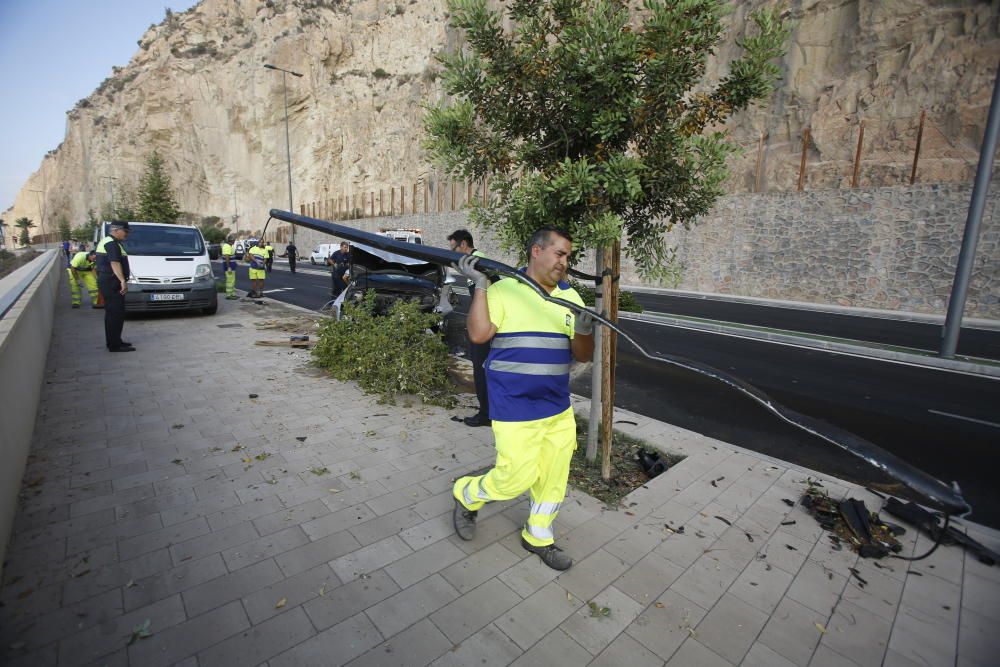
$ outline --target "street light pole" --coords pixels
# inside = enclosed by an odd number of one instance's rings
[[[266,63],[263,68],[279,71],[282,73],[283,92],[284,100],[284,114],[286,141],[286,152],[289,202],[289,211],[294,214],[292,190],[289,129],[286,73],[301,78],[303,74],[288,70]],[[295,226],[293,222],[292,227],[292,242],[294,245],[295,237]]]

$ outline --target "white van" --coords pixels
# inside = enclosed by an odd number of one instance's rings
[[[206,244],[199,228],[172,224],[129,222],[129,235],[124,244],[129,260],[130,275],[124,308],[130,312],[143,312],[167,310],[197,310],[207,315],[215,314],[218,307],[218,295]],[[95,246],[107,235],[111,222],[103,222],[96,230]]]
[[[327,258],[331,256],[333,252],[339,249],[339,243],[327,243],[323,244],[319,244],[312,252],[310,256],[310,263],[315,266],[317,263],[325,265]]]

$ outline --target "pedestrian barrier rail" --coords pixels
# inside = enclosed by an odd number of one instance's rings
[[[0,563],[5,553],[17,506],[17,500],[31,442],[51,338],[57,292],[64,262],[61,252],[50,250],[0,280],[0,409],[4,417],[0,420]]]

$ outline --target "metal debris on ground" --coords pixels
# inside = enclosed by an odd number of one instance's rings
[[[954,525],[950,525],[943,532],[940,524],[938,515],[927,510],[912,502],[903,503],[895,498],[890,497],[883,508],[888,514],[912,524],[935,541],[940,541],[944,545],[958,545],[967,549],[981,562],[987,565],[994,566],[1000,559],[1000,555],[968,535]]]
[[[802,505],[809,510],[823,528],[831,533],[831,541],[835,550],[842,544],[847,544],[863,558],[882,558],[892,553],[898,553],[903,549],[895,537],[893,529],[880,520],[878,514],[869,511],[863,501],[852,498],[840,501],[831,498],[826,490],[819,484],[807,479],[807,488],[801,499]]]

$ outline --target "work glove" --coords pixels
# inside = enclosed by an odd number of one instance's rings
[[[485,274],[477,270],[475,266],[479,258],[472,255],[466,255],[460,259],[457,266],[457,270],[465,277],[473,283],[475,288],[483,290],[487,289],[489,285],[489,279]]]
[[[576,334],[585,335],[592,335],[595,321],[592,312],[585,310],[578,313],[575,320],[574,330]]]

